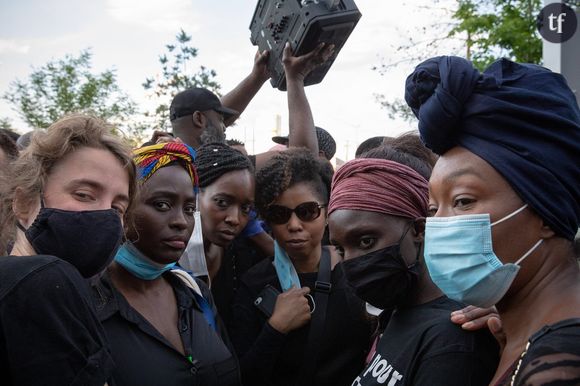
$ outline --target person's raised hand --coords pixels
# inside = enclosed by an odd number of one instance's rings
[[[162,131],[155,130],[152,135],[151,142],[156,143],[154,144],[172,142],[183,143],[183,141],[178,137],[174,137],[170,134],[166,132]]]
[[[310,309],[307,298],[305,297],[310,291],[309,287],[298,288],[292,287],[292,288],[278,296],[275,305],[273,314],[268,321],[271,327],[284,334],[301,327],[310,321],[311,316]]]
[[[255,55],[254,60],[254,64],[252,70],[252,74],[259,82],[264,82],[270,78],[271,74],[268,67],[269,51],[265,50],[261,52],[258,50]]]
[[[290,81],[295,80],[304,81],[305,77],[314,69],[328,60],[334,53],[334,44],[328,45],[324,43],[320,43],[315,49],[308,53],[298,57],[293,56],[293,53],[289,42],[287,42],[283,51],[282,61],[284,66],[286,78]]]

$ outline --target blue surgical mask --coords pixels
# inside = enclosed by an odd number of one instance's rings
[[[172,269],[177,263],[165,264],[156,263],[146,256],[140,251],[130,242],[125,242],[119,249],[115,257],[115,261],[123,267],[133,275],[144,280],[153,280],[157,278],[167,271]]]
[[[520,268],[520,263],[538,247],[543,240],[539,240],[519,259],[514,263],[503,264],[494,253],[491,234],[492,227],[513,217],[525,209],[527,204],[497,221],[491,224],[489,214],[483,214],[446,217],[432,217],[426,219],[424,258],[432,280],[449,298],[471,305],[486,308],[494,305],[501,300],[510,287]]]
[[[275,252],[274,261],[274,265],[282,290],[285,291],[289,290],[293,286],[296,288],[301,288],[301,284],[296,270],[293,264],[285,250],[280,247],[276,240],[274,242]]]

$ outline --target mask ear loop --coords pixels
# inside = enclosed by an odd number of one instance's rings
[[[528,204],[526,204],[521,207],[513,212],[494,222],[490,224],[493,226],[505,221],[513,217],[522,211],[527,208]]]
[[[541,239],[533,245],[523,256],[514,263],[516,265],[520,265],[521,262],[532,253],[536,250],[543,241],[543,239]]]
[[[39,192],[40,200],[40,208],[43,209],[45,208],[44,196],[42,190]],[[22,231],[22,232],[26,233],[27,229],[21,224],[19,220],[17,220],[16,223],[16,227]]]
[[[409,231],[414,225],[415,220],[414,220],[409,223],[408,224],[405,230],[400,238],[397,243],[400,246],[403,240]],[[419,261],[421,248],[417,248],[416,258],[414,262],[406,267],[408,268],[406,269],[410,269],[418,265]]]

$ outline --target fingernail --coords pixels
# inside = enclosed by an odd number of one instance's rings
[[[475,325],[474,324],[473,322],[467,322],[462,325],[462,328],[467,329],[471,328]]]
[[[464,319],[462,315],[452,315],[451,318],[452,321],[458,323],[462,321]]]

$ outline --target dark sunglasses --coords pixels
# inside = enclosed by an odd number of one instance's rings
[[[266,221],[272,224],[284,224],[289,221],[293,212],[302,221],[309,222],[318,218],[321,213],[321,209],[326,207],[326,205],[315,202],[306,202],[297,206],[293,209],[279,205],[269,205],[266,216]]]

